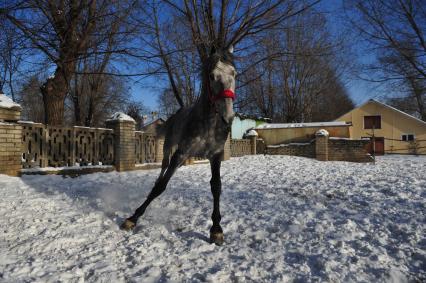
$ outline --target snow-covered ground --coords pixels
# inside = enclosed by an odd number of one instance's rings
[[[296,282],[401,282],[426,280],[426,157],[412,157],[390,156],[379,158],[376,165],[339,162],[320,162],[310,159],[285,156],[248,156],[224,162],[222,167],[223,195],[221,204],[226,244],[219,247],[208,243],[208,232],[211,224],[212,200],[209,186],[210,170],[207,164],[182,167],[173,178],[166,192],[150,206],[134,233],[127,233],[118,229],[118,224],[144,200],[155,180],[159,170],[100,173],[71,178],[56,176],[26,176],[19,178],[0,175],[0,282],[84,282]]]

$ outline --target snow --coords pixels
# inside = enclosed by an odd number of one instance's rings
[[[322,127],[343,126],[347,126],[349,125],[345,122],[340,121],[337,121],[333,122],[323,122],[303,123],[288,123],[278,124],[280,123],[274,124],[263,124],[256,127],[255,129],[272,129],[289,128],[293,128],[314,127]]]
[[[91,129],[102,130],[113,131],[112,129],[108,128],[104,128],[100,127],[96,128],[92,127],[80,126],[73,126],[73,128],[82,129]]]
[[[318,130],[315,134],[317,136],[329,136],[329,132],[328,131],[324,129],[322,129]]]
[[[268,145],[267,148],[276,148],[292,146],[304,146],[312,144],[310,143],[297,143],[293,142],[293,143],[282,144],[274,145]]]
[[[8,97],[4,94],[0,92],[0,108],[7,109],[16,109],[20,110],[21,108],[21,106],[13,101],[12,99]]]
[[[122,112],[117,112],[115,113],[114,113],[108,121],[116,120],[121,121],[128,121],[135,122],[135,120],[133,118],[126,114]]]
[[[111,165],[95,165],[83,166],[75,165],[77,166],[57,167],[44,167],[40,168],[40,167],[21,169],[22,174],[23,173],[30,173],[49,172],[57,172],[67,170],[71,171],[72,170],[77,170],[96,169],[110,169],[114,167]]]
[[[118,225],[146,198],[160,169],[142,171],[98,173],[71,178],[33,175],[19,178],[0,175],[0,281],[6,282],[270,282],[423,282],[426,278],[426,173],[426,157],[388,156],[377,158],[377,165],[342,162],[323,162],[300,157],[259,155],[234,158],[222,164],[222,182],[223,192],[221,200],[222,226],[225,232],[225,245],[218,247],[207,242],[208,231],[211,225],[212,199],[209,186],[210,168],[208,164],[186,166],[179,169],[164,194],[152,203],[134,231],[129,233],[119,230]]]
[[[258,134],[255,130],[251,129],[246,135],[248,137],[253,137],[253,136],[257,137],[258,135]]]

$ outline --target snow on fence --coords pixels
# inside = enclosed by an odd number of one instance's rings
[[[89,166],[92,165],[112,165],[114,161],[114,138],[112,129],[80,127],[68,127],[48,126],[37,123],[20,122],[22,129],[22,168],[47,167]]]

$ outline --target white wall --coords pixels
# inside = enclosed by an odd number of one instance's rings
[[[243,135],[248,129],[256,127],[256,121],[249,119],[247,119],[241,120],[240,117],[236,116],[233,121],[232,126],[232,134],[231,138],[236,139],[242,139],[243,137]]]

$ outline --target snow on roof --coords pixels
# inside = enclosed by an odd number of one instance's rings
[[[0,108],[7,109],[15,109],[20,110],[21,108],[21,106],[13,101],[12,99],[8,97],[4,94],[0,92]]]
[[[303,123],[292,123],[272,124],[263,124],[256,127],[255,129],[276,129],[291,128],[295,128],[316,127],[322,127],[341,126],[345,126],[349,125],[345,122],[340,121],[337,121],[333,122],[323,122]]]
[[[126,114],[122,112],[117,112],[113,114],[110,119],[107,120],[110,121],[115,120],[122,121],[128,121],[135,122],[135,120],[133,118]]]

